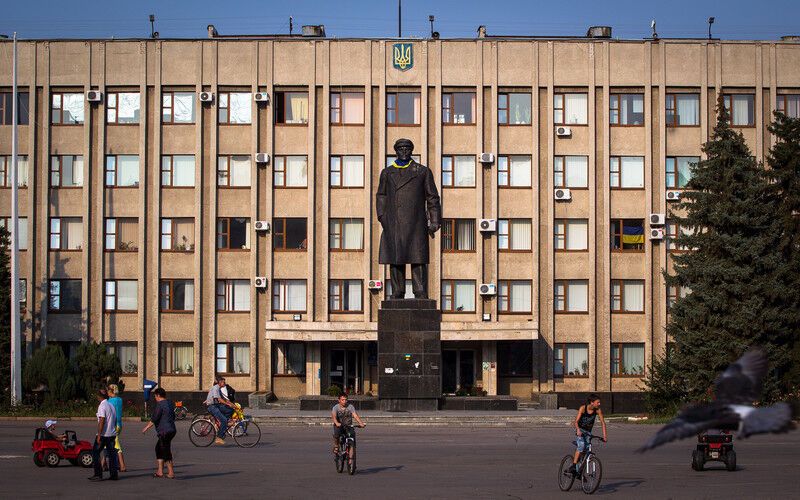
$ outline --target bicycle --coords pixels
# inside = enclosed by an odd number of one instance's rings
[[[246,416],[242,410],[240,405],[236,402],[233,416],[229,419],[226,434],[232,437],[238,446],[244,448],[251,448],[257,445],[260,441],[261,435],[261,431],[258,425],[254,422],[250,416]],[[190,441],[197,447],[207,447],[211,445],[218,433],[220,425],[219,419],[210,414],[195,418],[191,424],[189,430]]]
[[[589,433],[585,433],[588,437],[588,449],[582,452],[576,465],[577,474],[574,474],[569,470],[573,463],[573,455],[566,455],[561,461],[558,474],[559,487],[561,491],[569,491],[573,485],[575,478],[580,477],[582,491],[587,494],[593,494],[599,486],[602,478],[602,467],[600,461],[592,450],[592,440],[598,437]]]
[[[174,406],[175,420],[183,420],[187,418],[188,414],[187,408],[184,406],[182,401],[176,401]]]
[[[345,463],[347,463],[348,471],[349,475],[354,475],[356,470],[356,454],[355,431],[353,425],[342,425],[339,437],[339,448],[335,458],[336,469],[338,473],[342,473],[344,469]]]

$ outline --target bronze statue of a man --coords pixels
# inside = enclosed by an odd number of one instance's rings
[[[378,263],[390,265],[390,278],[392,286],[392,293],[390,299],[402,299],[405,295],[405,264],[411,264],[413,294],[417,298],[428,298],[428,278],[429,246],[428,237],[433,235],[441,226],[441,208],[440,199],[431,170],[427,167],[412,160],[413,144],[409,139],[399,139],[394,145],[396,160],[381,172],[376,198],[376,213],[383,230],[381,237]]]

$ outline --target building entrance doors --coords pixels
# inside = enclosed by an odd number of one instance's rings
[[[475,383],[475,350],[469,349],[442,349],[442,389],[444,394],[454,394],[457,390],[471,388]]]
[[[338,387],[349,394],[356,394],[361,393],[361,383],[363,379],[362,368],[362,351],[359,349],[331,349],[329,352],[329,370],[330,384]]]

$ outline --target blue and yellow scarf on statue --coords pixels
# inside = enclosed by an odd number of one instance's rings
[[[405,161],[397,159],[396,160],[392,162],[390,166],[401,169],[407,168],[412,162],[411,158]]]

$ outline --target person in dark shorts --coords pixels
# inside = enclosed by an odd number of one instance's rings
[[[166,478],[174,479],[173,458],[171,451],[171,442],[176,434],[174,406],[172,402],[166,398],[166,391],[159,387],[153,391],[156,402],[156,406],[154,410],[150,421],[145,427],[142,432],[144,434],[155,425],[158,439],[155,449],[157,464],[157,469],[153,476],[156,477],[164,477],[163,468],[165,464],[167,468]]]
[[[600,398],[595,394],[590,394],[585,405],[582,405],[579,409],[574,424],[577,437],[575,441],[576,447],[570,472],[576,474],[576,466],[582,452],[588,450],[589,442],[588,436],[590,435],[596,418],[599,417],[602,426],[603,442],[607,441],[606,425],[600,405]]]
[[[363,423],[352,404],[348,403],[347,394],[340,394],[337,403],[332,409],[331,417],[334,425],[333,430],[333,451],[334,457],[338,457],[339,447],[339,439],[342,433],[343,427],[351,427],[353,424],[353,419],[355,419],[359,427],[364,427],[367,425]]]

